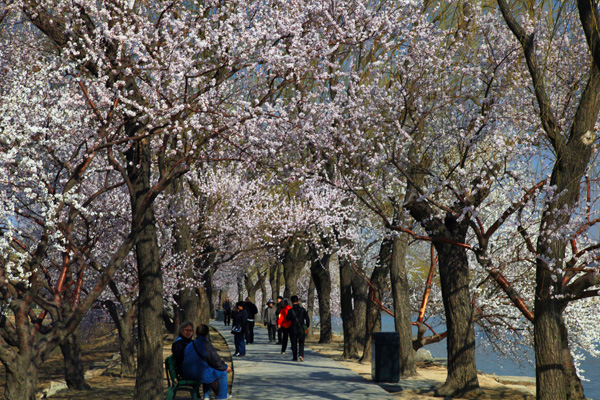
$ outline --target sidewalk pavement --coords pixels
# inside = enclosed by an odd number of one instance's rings
[[[361,376],[328,357],[321,355],[305,346],[305,362],[291,361],[293,355],[289,344],[285,354],[281,355],[281,345],[269,344],[266,329],[259,325],[255,329],[255,338],[254,343],[246,346],[246,357],[233,357],[233,384],[232,393],[234,400],[276,400],[280,399],[291,400],[329,399],[334,400],[349,399],[390,400],[395,398],[376,384],[366,380]],[[224,326],[222,321],[211,321],[210,325],[219,331],[227,342],[232,355],[235,351],[233,337],[230,331],[231,326]]]

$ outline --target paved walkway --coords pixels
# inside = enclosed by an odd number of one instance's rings
[[[333,400],[348,399],[390,400],[395,398],[376,384],[366,380],[359,375],[328,357],[319,354],[309,348],[305,348],[305,362],[299,362],[291,361],[292,355],[289,345],[285,355],[280,354],[281,346],[268,343],[267,331],[261,326],[257,326],[255,330],[255,343],[246,346],[246,357],[233,357],[234,378],[232,392],[233,400],[275,400],[279,399],[292,400],[329,399]],[[230,327],[225,327],[221,321],[211,321],[210,325],[219,331],[226,340],[232,355],[235,351],[233,337],[230,331]]]

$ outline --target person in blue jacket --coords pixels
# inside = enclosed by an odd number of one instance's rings
[[[182,368],[184,377],[188,379],[202,381],[203,385],[204,399],[210,398],[210,393],[211,383],[218,382],[217,399],[228,399],[227,380],[228,372],[232,371],[230,367],[222,361],[216,350],[208,339],[209,329],[207,325],[202,324],[197,327],[196,332],[197,338],[186,347]]]

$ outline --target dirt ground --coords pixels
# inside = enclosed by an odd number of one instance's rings
[[[135,385],[135,377],[120,377],[118,347],[115,335],[110,332],[101,332],[100,337],[90,338],[83,346],[83,360],[87,381],[93,389],[89,391],[62,390],[49,398],[57,400],[111,400],[132,399]],[[404,400],[438,400],[431,388],[424,389],[424,382],[433,387],[442,385],[446,378],[446,368],[438,365],[418,363],[418,376],[402,380],[397,384],[381,384],[384,388],[394,394],[396,398]],[[535,386],[502,384],[491,377],[481,374],[478,379],[484,393],[477,399],[496,400],[535,400]],[[307,341],[308,346],[322,354],[332,358],[359,374],[367,380],[371,380],[371,363],[361,364],[356,361],[342,360],[342,339],[336,336],[331,344],[317,344],[318,337]],[[43,364],[41,371],[38,398],[42,398],[42,391],[48,388],[52,382],[64,380],[62,358],[59,351]],[[211,340],[226,363],[231,363],[231,356],[224,338],[211,328]],[[165,335],[164,357],[170,355],[171,335]],[[1,399],[4,391],[0,388]]]
[[[426,386],[439,387],[445,382],[447,373],[445,366],[422,362],[417,364],[417,376],[409,378],[402,378],[398,384],[380,384],[383,388],[394,394],[397,399],[408,400],[439,400],[441,397],[434,397],[434,390],[422,388]],[[483,392],[480,396],[471,397],[471,399],[486,400],[535,400],[535,385],[512,384],[500,383],[494,378],[485,374],[479,374],[478,379]],[[372,378],[371,362],[362,364],[355,360],[346,360],[341,358],[343,351],[342,337],[335,337],[332,343],[323,345],[314,340],[310,343],[310,347],[321,354],[328,356],[357,373],[370,382]]]

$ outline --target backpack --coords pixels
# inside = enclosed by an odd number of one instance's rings
[[[301,325],[300,322],[298,320],[298,316],[297,316],[295,311],[293,308],[289,310],[292,311],[292,314],[296,322],[296,324],[300,326],[300,330],[299,335],[300,337],[305,338],[308,333],[308,329],[307,325],[303,323]],[[305,311],[304,308],[303,311]]]

